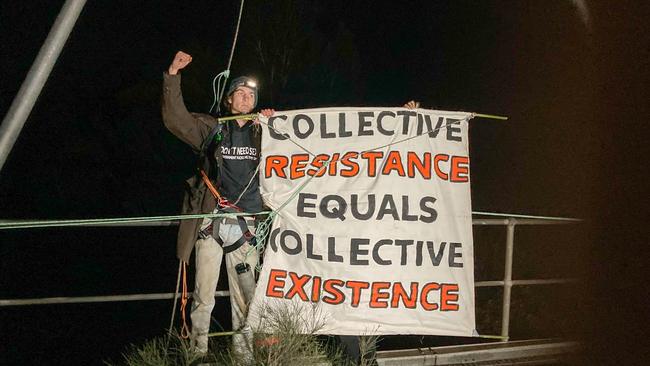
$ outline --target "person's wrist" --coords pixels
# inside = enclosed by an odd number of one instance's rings
[[[176,75],[178,73],[178,69],[174,68],[171,65],[168,70],[168,73],[171,75]]]

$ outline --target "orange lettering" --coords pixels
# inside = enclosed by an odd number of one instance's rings
[[[281,178],[286,178],[286,174],[284,171],[288,164],[289,160],[286,156],[281,156],[275,155],[277,156],[268,156],[266,159],[265,177],[270,178],[273,170],[277,176]]]
[[[382,174],[387,175],[393,170],[397,171],[398,175],[405,176],[404,168],[401,161],[400,151],[391,151],[387,157]]]
[[[459,307],[457,303],[452,304],[451,301],[456,301],[459,299],[458,292],[459,288],[458,284],[443,284],[441,292],[441,311],[458,311]]]
[[[468,174],[469,170],[468,164],[470,158],[462,156],[453,156],[451,160],[451,177],[450,182],[468,182],[469,180]]]
[[[340,155],[339,153],[334,153],[330,161],[329,168],[329,172],[328,172],[330,176],[336,176],[337,169],[337,165]]]
[[[371,292],[371,299],[369,304],[370,308],[388,308],[388,303],[383,299],[388,299],[390,295],[388,292],[380,292],[383,290],[390,288],[390,282],[373,282]]]
[[[412,282],[410,286],[411,288],[411,293],[410,298],[407,294],[401,282],[396,282],[393,286],[393,294],[391,302],[391,307],[395,308],[399,307],[400,299],[406,308],[416,308],[416,304],[418,293],[418,282]]]
[[[311,297],[311,301],[314,302],[318,302],[319,300],[320,295],[321,277],[315,276],[314,275],[313,279]]]
[[[289,276],[293,283],[292,287],[288,291],[285,296],[286,299],[291,299],[297,294],[300,298],[300,299],[304,301],[308,301],[308,297],[304,290],[304,285],[310,280],[311,276],[307,275],[299,276],[293,272],[289,272]]]
[[[323,302],[334,305],[341,304],[345,299],[345,297],[341,290],[333,286],[338,286],[340,287],[344,285],[344,281],[337,279],[329,279],[324,282],[323,289],[327,293],[332,296],[331,298],[323,297]]]
[[[298,155],[293,155],[291,160],[290,175],[291,179],[295,179],[300,178],[305,176],[305,173],[303,169],[307,166],[307,161],[309,161],[309,156],[306,154],[296,154]]]
[[[429,303],[427,298],[430,291],[434,291],[440,289],[440,285],[437,283],[433,282],[431,283],[427,283],[422,289],[422,291],[420,295],[420,302],[422,306],[425,310],[430,311],[438,309],[438,304],[434,303]]]
[[[376,169],[377,171],[376,163],[377,159],[382,158],[383,156],[383,152],[377,152],[367,151],[369,152],[364,152],[360,155],[363,159],[367,159],[368,163],[368,176],[371,177],[375,177],[376,175]]]
[[[358,153],[354,152],[347,152],[341,160],[341,164],[351,169],[346,170],[341,170],[340,175],[343,177],[352,177],[358,174],[359,170],[359,164],[349,159],[355,159],[358,157]]]
[[[444,180],[448,180],[448,175],[440,170],[439,166],[439,162],[441,161],[445,161],[445,162],[449,160],[449,156],[445,154],[436,154],[434,158],[434,168],[436,175],[440,178]]]
[[[368,282],[354,281],[347,281],[345,286],[351,289],[352,289],[352,297],[351,306],[354,307],[358,307],[360,300],[361,290],[364,289],[368,289],[370,285],[369,284]]]
[[[412,178],[415,176],[415,170],[417,170],[424,179],[431,179],[431,154],[427,152],[424,154],[423,161],[419,160],[419,158],[415,152],[408,152],[407,159],[407,164],[408,176]]]
[[[307,174],[310,176],[315,176],[319,177],[323,176],[326,172],[326,169],[323,169],[324,162],[328,160],[329,160],[329,155],[325,154],[319,154],[312,160],[311,165],[312,166],[316,168],[317,169],[311,169],[307,170]]]
[[[273,269],[270,272],[267,286],[266,295],[268,297],[274,297],[283,298],[283,292],[281,291],[284,287],[284,279],[287,273],[286,271]],[[279,287],[280,291],[277,291]]]

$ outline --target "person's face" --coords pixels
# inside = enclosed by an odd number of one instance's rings
[[[248,87],[244,86],[238,86],[229,98],[231,113],[236,114],[247,114],[251,112],[255,103],[255,95],[254,90]]]

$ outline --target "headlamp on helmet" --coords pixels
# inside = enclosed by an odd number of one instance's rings
[[[252,89],[254,92],[254,102],[253,109],[257,105],[258,97],[258,89],[257,82],[252,78],[245,76],[241,76],[236,78],[231,81],[228,87],[227,94],[225,95],[230,96],[238,87],[243,86]]]

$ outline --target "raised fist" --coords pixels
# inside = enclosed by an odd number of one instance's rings
[[[184,68],[192,61],[192,56],[182,51],[178,51],[175,56],[170,66],[169,65],[168,73],[171,75],[177,75],[178,71]]]
[[[403,108],[412,109],[414,109],[419,108],[420,104],[419,102],[412,100],[404,104]]]

